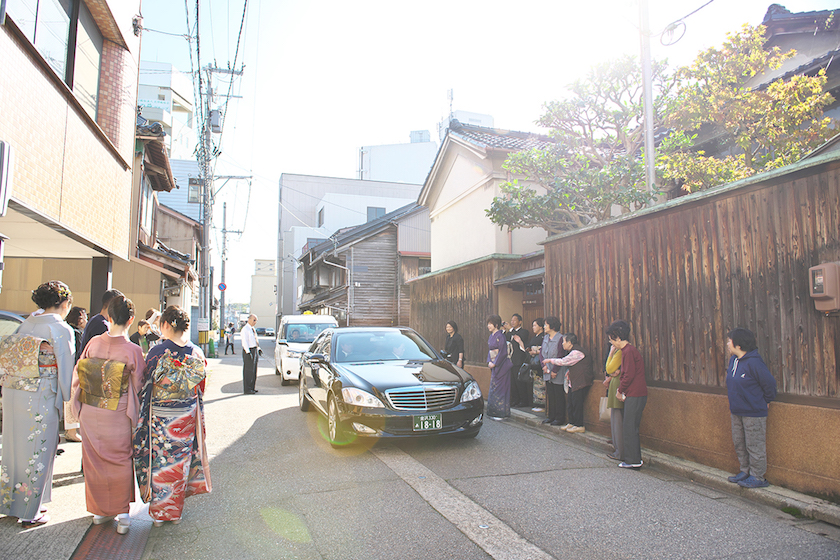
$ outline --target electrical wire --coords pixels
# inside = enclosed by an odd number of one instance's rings
[[[660,37],[660,43],[664,46],[672,46],[681,40],[685,34],[687,26],[684,20],[698,12],[713,2],[715,0],[708,0],[707,2],[688,14],[670,23],[661,32],[654,35]],[[666,35],[673,37],[674,32],[681,27],[682,28],[682,32],[677,39],[670,38],[665,42]]]
[[[187,34],[180,34],[168,32],[161,31],[144,27],[142,25],[137,27],[142,31],[146,31],[170,36],[183,38],[187,40],[187,41],[191,41],[192,39],[191,35]]]

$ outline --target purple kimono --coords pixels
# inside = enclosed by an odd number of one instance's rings
[[[488,339],[489,352],[487,362],[495,364],[491,369],[491,378],[488,399],[488,414],[492,417],[510,417],[510,388],[512,363],[508,355],[506,339],[501,331],[497,330]]]

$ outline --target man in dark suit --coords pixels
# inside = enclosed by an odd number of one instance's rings
[[[529,333],[523,326],[522,316],[515,312],[511,318],[511,322],[505,335],[507,340],[511,342],[513,352],[510,357],[513,365],[511,372],[511,406],[532,406],[533,398],[533,387],[532,382],[518,382],[518,374],[522,365],[530,360],[530,355],[523,349],[528,347]]]
[[[248,318],[247,322],[242,328],[240,332],[240,339],[242,347],[243,357],[243,394],[255,394],[259,392],[255,387],[259,357],[262,353],[259,343],[255,328],[258,318],[255,314],[251,314]]]
[[[118,290],[112,289],[105,292],[102,297],[102,307],[99,313],[89,319],[82,336],[79,353],[76,357],[77,362],[81,354],[89,341],[94,337],[109,331],[110,327],[110,318],[108,314],[108,307],[111,301],[115,298],[124,295]]]

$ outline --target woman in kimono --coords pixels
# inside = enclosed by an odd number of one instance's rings
[[[135,318],[135,307],[131,300],[120,294],[111,300],[107,310],[112,323],[109,331],[92,338],[82,351],[73,376],[73,409],[79,418],[82,432],[82,461],[85,478],[86,509],[94,515],[94,525],[109,523],[117,516],[116,533],[127,534],[130,524],[129,505],[134,496],[132,436],[139,417],[139,392],[142,386],[145,367],[142,350],[128,339],[128,332]]]
[[[490,334],[488,341],[488,365],[491,369],[491,378],[488,399],[488,415],[496,421],[510,416],[510,390],[512,363],[508,355],[507,342],[500,329],[502,321],[500,315],[491,315],[487,321],[487,327]]]
[[[19,326],[16,334],[4,337],[0,341],[0,381],[3,387],[3,450],[0,468],[0,514],[18,517],[25,527],[47,522],[49,518],[43,505],[51,501],[51,490],[54,461],[59,440],[59,424],[65,401],[70,399],[75,347],[73,331],[64,320],[72,306],[72,295],[67,285],[59,281],[50,281],[39,286],[32,294],[32,299],[39,308]]]
[[[204,387],[206,360],[201,350],[188,340],[189,315],[179,307],[170,305],[161,316],[161,330],[164,340],[149,351],[146,360],[146,383],[141,395],[141,420],[135,435],[135,469],[139,487],[144,500],[150,503],[149,513],[156,528],[165,522],[181,523],[185,497],[212,491],[206,450],[202,398]]]

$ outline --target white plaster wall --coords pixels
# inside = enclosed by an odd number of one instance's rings
[[[394,211],[415,201],[417,199],[370,196],[362,196],[349,194],[329,193],[322,198],[316,209],[316,217],[319,211],[324,208],[324,223],[322,229],[328,232],[327,236],[335,233],[338,229],[367,223],[367,207],[374,207],[385,208],[385,214]]]
[[[437,153],[437,144],[432,142],[413,143],[370,146],[361,147],[362,159],[362,179],[369,180],[399,182],[421,184],[425,181]]]

